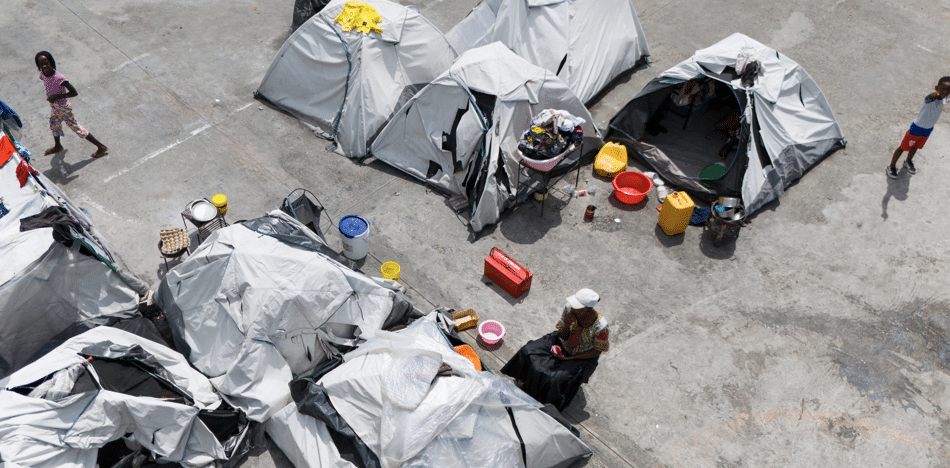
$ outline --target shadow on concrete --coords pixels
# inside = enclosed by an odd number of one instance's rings
[[[519,298],[514,298],[503,289],[492,281],[492,280],[483,274],[482,278],[482,282],[495,292],[504,299],[511,305],[515,305],[523,303],[525,299],[530,295],[530,289],[523,294]]]
[[[655,235],[660,243],[665,247],[672,247],[680,245],[684,242],[685,238],[685,233],[678,234],[673,236],[668,236],[662,229],[659,224],[655,224]]]
[[[885,178],[887,184],[887,188],[881,203],[882,209],[881,217],[886,221],[888,218],[888,206],[891,198],[901,201],[905,201],[908,195],[911,178],[903,167],[898,172],[898,179]]]
[[[723,260],[729,259],[733,257],[735,252],[738,237],[723,238],[717,247],[714,243],[716,234],[712,231],[703,226],[703,232],[700,238],[699,248],[701,253],[710,259]]]
[[[583,386],[581,386],[574,398],[564,411],[575,423],[582,423],[590,418],[591,414],[586,411],[587,403],[586,397]]]
[[[482,340],[481,336],[476,336],[476,342],[481,349],[487,351],[492,352],[497,350],[501,348],[504,344],[504,338],[496,343],[492,344],[487,343]]]
[[[512,242],[519,244],[532,244],[541,239],[551,230],[562,224],[561,211],[569,204],[571,197],[563,201],[552,194],[564,195],[560,192],[552,189],[548,197],[545,201],[542,215],[541,202],[536,200],[532,197],[503,214],[498,224],[503,236]]]
[[[65,149],[53,154],[50,161],[51,167],[48,171],[44,171],[44,175],[49,179],[58,185],[66,185],[70,182],[78,178],[78,176],[73,174],[96,160],[91,158],[86,158],[75,164],[70,164],[65,161],[65,157],[69,150]]]
[[[751,221],[761,214],[767,211],[770,212],[775,212],[781,204],[780,198],[776,198],[761,207],[753,213],[747,214],[744,220],[747,223],[751,223]]]

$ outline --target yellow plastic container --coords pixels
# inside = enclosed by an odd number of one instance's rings
[[[694,209],[694,203],[686,192],[674,192],[666,197],[663,203],[659,216],[658,223],[666,235],[671,236],[683,233],[687,228]]]
[[[595,159],[594,169],[597,175],[612,178],[627,169],[628,161],[626,146],[616,143],[606,143],[598,153]]]
[[[216,208],[219,215],[223,215],[226,214],[228,209],[227,204],[227,199],[226,195],[220,193],[213,196],[211,201]]]
[[[398,282],[400,277],[399,276],[401,269],[399,264],[395,262],[391,261],[387,261],[381,265],[381,272],[384,279],[394,280]]]

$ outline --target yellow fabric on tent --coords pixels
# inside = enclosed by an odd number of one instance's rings
[[[383,20],[374,7],[366,3],[361,3],[357,1],[351,1],[346,3],[343,10],[334,20],[341,24],[344,31],[349,31],[355,28],[358,32],[367,33],[373,32],[382,33],[383,31],[377,24]]]

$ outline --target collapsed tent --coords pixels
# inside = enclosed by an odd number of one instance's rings
[[[45,177],[35,171],[16,149],[12,136],[15,132],[6,132],[0,136],[0,257],[3,261],[0,265],[0,378],[5,377],[35,359],[36,355],[49,340],[77,323],[89,326],[106,324],[137,315],[138,296],[147,292],[147,285],[129,273],[110,249],[87,215],[67,199],[65,195]],[[4,130],[13,124],[4,119]]]
[[[445,36],[458,53],[497,41],[502,42],[528,61],[554,73],[565,82],[581,101],[587,103],[622,72],[632,68],[649,55],[646,39],[631,0],[484,0]]]
[[[524,196],[515,185],[520,171],[518,145],[522,133],[529,128],[532,118],[544,109],[560,109],[586,120],[582,126],[587,147],[591,149],[603,145],[588,111],[566,84],[552,73],[519,57],[502,44],[498,42],[465,52],[451,67],[413,97],[398,111],[372,144],[373,156],[422,180],[450,195],[465,197],[471,208],[470,226],[476,232],[497,221],[503,212],[514,204],[519,195]],[[573,160],[566,159],[560,164],[569,165],[581,156],[578,151]]]
[[[417,11],[385,0],[369,0],[365,3],[334,0],[295,31],[282,46],[260,84],[256,94],[308,124],[318,127],[335,141],[343,155],[352,158],[366,156],[368,143],[402,102],[449,67],[457,55],[442,34]]]
[[[142,462],[179,463],[184,467],[221,466],[232,466],[247,453],[251,425],[241,413],[233,410],[216,395],[208,379],[192,368],[183,356],[162,344],[116,328],[97,327],[73,338],[11,375],[0,392],[0,459],[9,467],[87,468],[121,466],[155,466]],[[129,453],[120,460],[112,460],[99,451]],[[111,451],[107,445],[120,444]]]
[[[843,134],[825,97],[813,79],[795,61],[737,32],[709,48],[696,51],[691,58],[662,73],[652,81],[611,120],[608,138],[624,143],[642,157],[648,165],[673,184],[699,195],[741,197],[747,215],[780,196],[788,186],[830,153],[844,146]]]
[[[277,210],[267,216],[218,230],[207,239],[183,262],[174,268],[161,280],[155,302],[164,312],[177,348],[206,376],[230,404],[245,411],[252,420],[264,421],[291,402],[288,384],[294,376],[309,372],[326,358],[355,346],[363,333],[382,328],[402,319],[412,308],[395,282],[375,279],[350,269],[320,251],[321,240],[296,220]]]
[[[541,405],[505,379],[486,371],[477,371],[472,363],[455,351],[435,320],[437,311],[396,332],[378,331],[357,349],[346,354],[337,367],[293,382],[293,392],[299,414],[284,410],[268,422],[268,432],[276,443],[298,467],[416,467],[511,467],[544,468],[565,467],[592,452],[563,425],[540,410]],[[345,460],[341,452],[352,455]]]

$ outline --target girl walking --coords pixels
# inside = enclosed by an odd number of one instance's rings
[[[97,147],[97,151],[90,156],[96,158],[103,156],[107,153],[108,148],[100,142],[76,121],[68,98],[75,97],[78,93],[62,74],[56,72],[56,64],[51,54],[46,51],[41,51],[35,55],[35,63],[40,72],[39,78],[44,82],[47,98],[51,106],[50,128],[54,138],[54,146],[43,153],[47,155],[53,154],[63,150],[60,139],[64,134],[62,127],[63,122],[80,137],[85,139]]]

